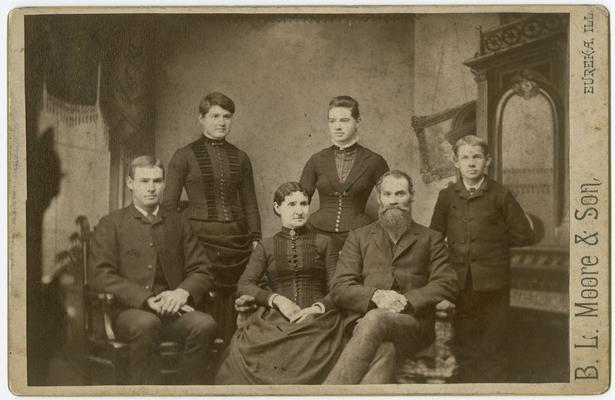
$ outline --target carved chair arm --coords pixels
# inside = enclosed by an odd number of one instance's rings
[[[88,324],[86,329],[90,329],[93,321],[94,316],[93,310],[98,310],[100,318],[102,316],[102,326],[104,330],[105,338],[110,341],[116,341],[116,336],[113,329],[111,313],[114,307],[115,299],[113,294],[104,292],[97,292],[86,286],[84,293],[86,302],[86,309],[88,314],[86,318]]]
[[[238,327],[240,327],[244,325],[251,314],[255,312],[257,308],[256,306],[254,297],[246,295],[242,295],[240,298],[236,299],[235,304],[235,309],[237,312],[237,318],[236,322]],[[241,301],[241,305],[237,303]]]

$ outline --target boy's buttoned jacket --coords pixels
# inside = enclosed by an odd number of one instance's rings
[[[451,184],[440,192],[431,221],[431,228],[443,233],[446,235],[451,255],[451,262],[457,270],[460,288],[464,289],[469,269],[471,272],[473,289],[480,291],[502,289],[510,284],[510,247],[530,245],[534,239],[533,231],[524,212],[509,190],[495,181],[486,177],[482,185],[471,195],[460,180]]]
[[[170,289],[183,288],[189,292],[193,304],[198,305],[212,285],[211,264],[202,247],[194,236],[188,223],[176,212],[160,208],[152,223],[132,205],[113,212],[101,219],[93,234],[89,266],[90,285],[96,290],[113,293],[124,307],[133,308],[140,308],[148,297],[153,295],[155,269],[160,266]]]

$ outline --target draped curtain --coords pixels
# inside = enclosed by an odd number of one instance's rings
[[[152,50],[156,41],[152,26],[153,17],[145,15],[56,15],[52,16],[28,17],[37,19],[36,27],[44,33],[40,37],[45,41],[40,55],[44,60],[43,72],[48,92],[51,96],[67,103],[78,105],[94,105],[97,100],[97,83],[99,66],[102,67],[100,86],[100,107],[106,122],[110,126],[111,143],[129,144],[138,140],[147,147],[142,150],[153,151],[153,72],[154,68]]]
[[[79,362],[80,348],[83,344],[81,330],[81,269],[73,264],[71,271],[64,271],[58,255],[72,246],[70,235],[76,231],[75,218],[84,214],[94,226],[100,217],[122,203],[111,201],[123,185],[123,169],[112,164],[125,165],[133,154],[152,153],[154,148],[152,117],[152,67],[150,49],[155,40],[151,39],[148,18],[136,16],[75,15],[26,16],[26,145],[28,150],[27,249],[27,314],[28,378],[30,384],[83,384],[82,368],[54,368],[60,346],[69,357],[62,362]],[[63,371],[63,376],[54,376],[54,371]],[[73,371],[75,376],[66,376],[67,371]]]

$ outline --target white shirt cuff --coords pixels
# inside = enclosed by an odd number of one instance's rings
[[[269,296],[268,300],[268,304],[270,308],[274,308],[274,304],[273,302],[276,297],[280,295],[277,294],[275,293],[270,296]]]
[[[323,303],[319,302],[317,302],[312,305],[318,308],[319,308],[321,313],[325,313],[326,309]]]

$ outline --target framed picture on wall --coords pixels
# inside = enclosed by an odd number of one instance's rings
[[[468,134],[475,134],[476,126],[476,101],[470,101],[459,106],[427,116],[412,116],[412,127],[417,135],[422,166],[420,171],[424,182],[428,183],[456,175],[453,160],[453,144],[460,138]]]

